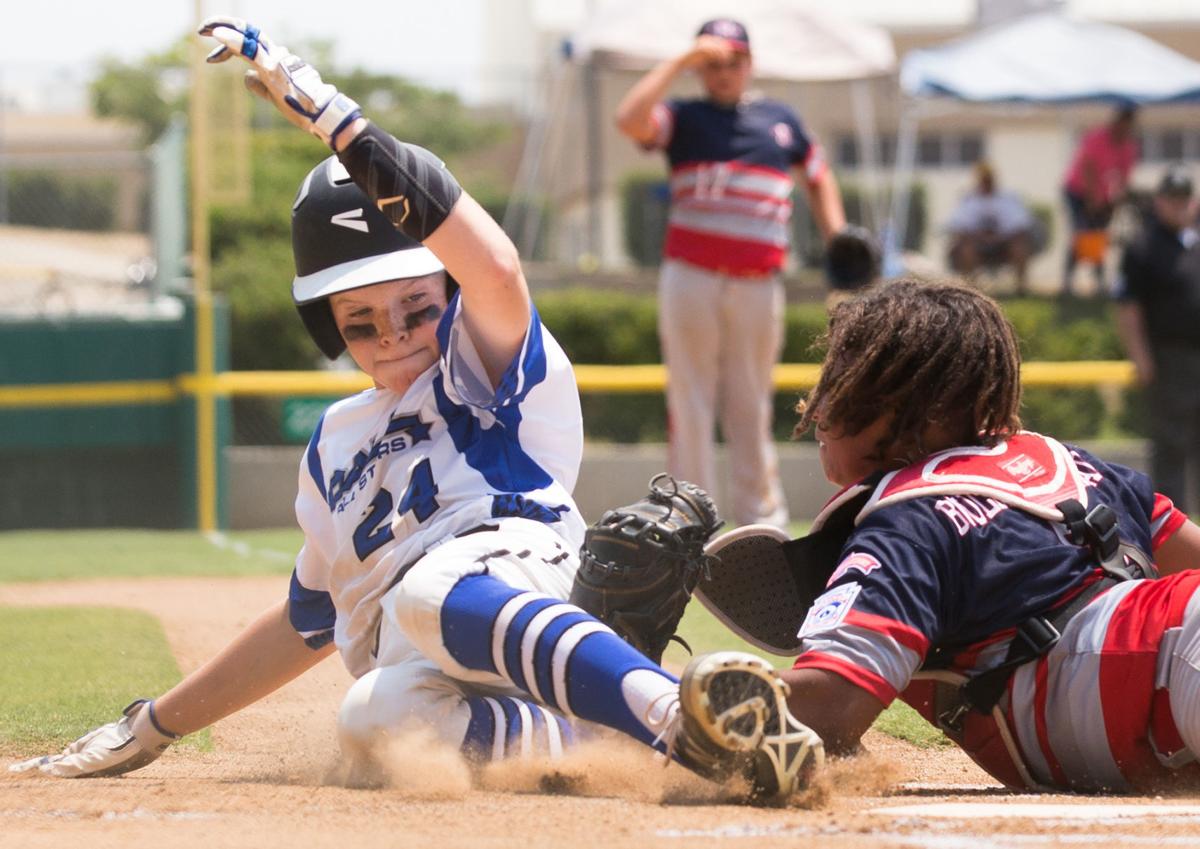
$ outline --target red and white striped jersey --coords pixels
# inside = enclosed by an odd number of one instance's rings
[[[761,99],[744,101],[733,107],[724,107],[707,100],[676,100],[657,106],[653,116],[659,131],[653,146],[665,149],[670,167],[670,208],[663,256],[732,276],[762,276],[780,269],[787,256],[792,208],[793,167],[802,167],[809,181],[816,181],[827,169],[819,145],[810,137],[792,110],[782,103]]]

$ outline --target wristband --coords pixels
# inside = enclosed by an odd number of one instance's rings
[[[400,141],[372,123],[368,123],[366,128],[337,156],[355,182],[399,230],[418,241],[423,241],[442,224],[462,193],[462,188],[440,159],[424,148]]]

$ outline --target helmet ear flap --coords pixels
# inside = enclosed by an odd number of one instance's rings
[[[297,305],[297,309],[308,332],[323,354],[330,360],[336,360],[346,349],[346,344],[335,322],[328,298],[323,298],[313,302]]]

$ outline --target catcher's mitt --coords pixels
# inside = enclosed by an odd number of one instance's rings
[[[881,269],[881,253],[878,243],[868,229],[856,225],[847,225],[831,238],[826,248],[825,263],[826,272],[829,283],[835,289],[856,289],[869,283],[879,276]]]
[[[708,558],[703,549],[710,536],[723,524],[709,495],[701,488],[663,473],[651,479],[649,495],[633,504],[606,512],[599,522],[587,529],[570,601],[609,625],[616,633],[658,664],[702,573],[707,571]]]

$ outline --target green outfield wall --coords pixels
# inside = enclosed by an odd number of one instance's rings
[[[30,319],[0,319],[0,507],[0,529],[74,527],[143,527],[170,528],[194,526],[196,515],[194,397],[177,389],[178,377],[194,371],[193,309],[186,302],[181,315],[167,317]],[[229,361],[229,312],[219,303],[216,313],[217,369],[227,369]],[[218,404],[218,439],[231,430],[227,399]]]

